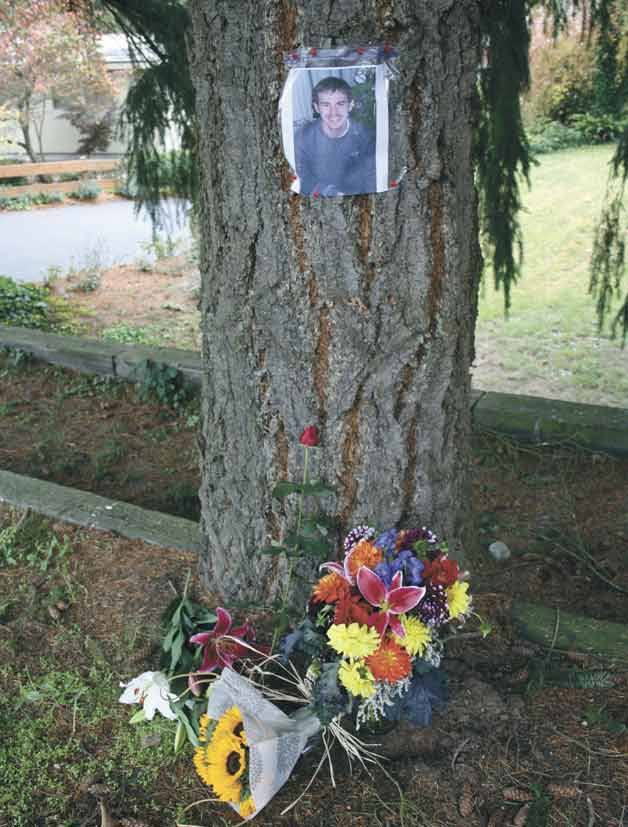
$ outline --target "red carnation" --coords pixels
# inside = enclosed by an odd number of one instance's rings
[[[334,616],[334,624],[345,624],[356,623],[369,626],[373,625],[377,613],[372,611],[370,606],[358,595],[347,594],[341,597],[336,604]]]
[[[433,585],[446,586],[450,586],[458,580],[459,570],[458,563],[454,560],[450,560],[442,555],[440,555],[433,561],[426,561],[422,574],[423,579],[430,582]]]
[[[319,443],[319,435],[318,428],[311,424],[304,429],[299,439],[300,443],[306,447],[316,447]]]

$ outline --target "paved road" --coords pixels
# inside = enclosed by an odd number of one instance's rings
[[[152,240],[152,225],[146,213],[135,216],[133,201],[117,200],[99,204],[66,206],[20,212],[0,212],[0,275],[10,276],[18,281],[42,281],[49,267],[60,267],[64,274],[72,267],[79,269],[89,264],[104,267],[148,256],[143,246]],[[168,208],[170,219],[168,228],[173,238],[189,239],[189,229],[176,223],[175,201],[169,201]],[[162,229],[159,234],[164,239],[168,232]]]

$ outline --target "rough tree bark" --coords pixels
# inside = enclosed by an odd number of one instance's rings
[[[323,438],[315,459],[317,475],[337,486],[337,498],[328,504],[346,528],[367,520],[380,527],[422,524],[435,529],[460,555],[470,514],[468,487],[469,391],[480,265],[472,156],[472,130],[476,108],[475,87],[480,50],[479,2],[468,0],[193,0],[192,70],[196,89],[202,158],[201,207],[202,330],[205,378],[202,407],[202,568],[207,584],[227,598],[258,599],[270,596],[279,582],[278,560],[254,555],[254,548],[280,538],[287,514],[270,496],[276,480],[299,477],[302,452],[297,440],[305,424],[318,424]],[[400,101],[396,111],[402,159],[409,171],[396,190],[371,196],[315,199],[288,193],[289,171],[282,155],[277,117],[278,99],[285,76],[282,54],[300,45],[317,47],[390,41],[400,50]]]

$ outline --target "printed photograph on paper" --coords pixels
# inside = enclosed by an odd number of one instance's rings
[[[387,190],[388,152],[387,100],[380,97],[387,97],[387,83],[378,83],[377,67],[360,66],[348,68],[296,68],[291,70],[282,98],[281,117],[284,147],[287,159],[295,172],[297,178],[292,188],[303,195],[329,197],[377,192]]]

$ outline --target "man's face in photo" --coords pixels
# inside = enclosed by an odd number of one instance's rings
[[[348,117],[354,105],[352,100],[350,101],[347,95],[344,91],[336,90],[327,90],[318,92],[317,101],[313,101],[314,108],[321,118],[323,132],[329,137],[334,138],[340,137],[345,134],[347,127]]]

